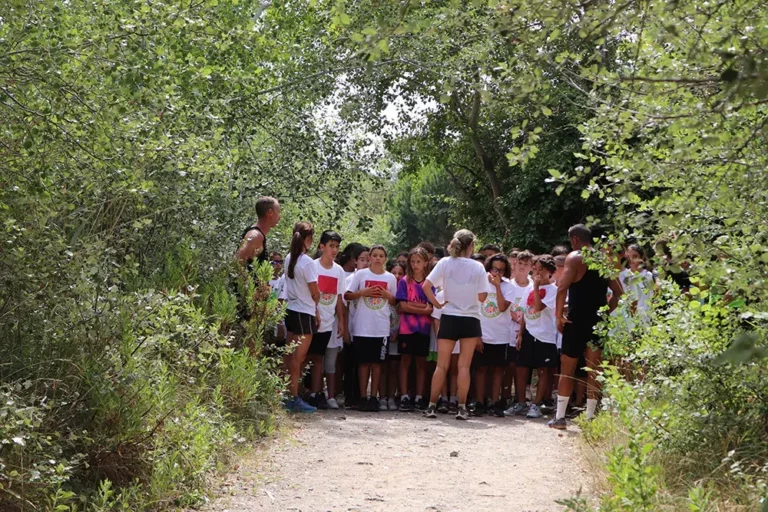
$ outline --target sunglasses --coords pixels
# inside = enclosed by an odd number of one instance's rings
[[[273,266],[275,266],[282,265],[284,262],[284,260],[280,259],[282,260],[270,260],[270,264]]]
[[[493,266],[490,270],[491,273],[498,273],[496,274],[503,273],[504,271],[504,269],[493,268]]]

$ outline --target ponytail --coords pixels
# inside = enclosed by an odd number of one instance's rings
[[[475,240],[475,235],[470,231],[466,229],[463,229],[456,232],[447,249],[451,257],[460,257],[472,244]]]
[[[308,222],[298,222],[294,225],[290,248],[290,262],[285,274],[293,280],[295,276],[294,270],[297,262],[301,255],[306,252],[306,247],[305,243],[306,239],[314,236],[314,229],[312,224]]]

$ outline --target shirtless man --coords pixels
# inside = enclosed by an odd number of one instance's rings
[[[565,415],[569,399],[573,391],[574,378],[580,356],[585,355],[588,368],[593,371],[588,372],[587,411],[587,418],[592,419],[596,408],[599,391],[596,370],[602,360],[602,348],[594,329],[599,320],[598,312],[607,302],[606,292],[609,287],[613,293],[609,305],[610,312],[614,310],[618,304],[622,289],[618,281],[602,277],[597,269],[589,269],[583,258],[582,249],[592,250],[592,237],[589,229],[581,223],[570,227],[568,234],[573,251],[566,257],[564,271],[558,282],[557,298],[555,311],[558,331],[562,333],[561,366],[561,378],[559,378],[557,407],[556,417],[548,423],[549,427],[562,430],[566,429]],[[568,311],[567,318],[563,311],[568,297]]]
[[[267,242],[266,236],[272,228],[276,226],[280,219],[280,206],[278,200],[272,197],[264,196],[257,199],[256,206],[257,222],[246,229],[243,233],[240,246],[237,252],[236,257],[240,262],[246,265],[249,271],[252,269],[254,260],[256,260],[259,264],[269,259],[268,255]]]

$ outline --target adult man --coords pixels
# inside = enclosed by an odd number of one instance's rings
[[[587,418],[591,419],[594,415],[599,391],[595,371],[602,359],[602,349],[594,329],[599,319],[598,311],[607,303],[607,288],[613,292],[609,305],[610,312],[615,310],[622,292],[619,282],[601,276],[598,270],[589,268],[582,258],[593,250],[591,232],[583,223],[570,227],[568,234],[573,251],[566,257],[564,271],[558,282],[556,309],[557,328],[562,334],[561,365],[561,376],[558,387],[558,396],[556,417],[547,424],[552,428],[564,430],[566,426],[565,416],[568,402],[573,390],[574,378],[580,356],[584,354],[590,371],[588,375],[587,408]],[[568,298],[568,313],[566,318],[563,312]]]
[[[274,197],[264,196],[257,199],[256,206],[257,222],[246,229],[243,233],[241,243],[236,255],[237,259],[242,263],[246,264],[249,271],[252,269],[254,259],[259,263],[269,260],[268,253],[266,236],[272,228],[276,226],[280,219],[280,207],[279,202]]]

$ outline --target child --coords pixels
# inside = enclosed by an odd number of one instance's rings
[[[449,367],[448,376],[443,385],[441,392],[441,396],[438,402],[437,411],[443,414],[457,414],[458,410],[458,398],[457,394],[458,378],[458,363],[460,348],[460,344],[456,343],[452,352]],[[432,317],[432,327],[431,346],[436,343],[436,338],[439,331],[442,309],[433,308]],[[437,301],[443,303],[445,294],[441,291],[436,294]]]
[[[502,377],[504,367],[507,366],[507,349],[512,338],[512,317],[506,313],[510,305],[509,299],[512,295],[512,285],[501,278],[510,278],[510,266],[506,256],[500,253],[496,253],[488,258],[485,265],[485,269],[488,273],[487,296],[480,309],[480,316],[482,332],[482,344],[478,346],[476,379],[477,402],[474,413],[479,416],[485,413],[485,407],[484,403],[487,398],[493,405],[494,416],[503,417],[505,408],[501,399]],[[489,367],[492,369],[492,383],[489,396],[486,385]]]
[[[386,365],[386,372],[382,376],[382,381],[379,392],[381,397],[387,397],[389,398],[380,400],[380,410],[396,411],[400,408],[395,399],[398,390],[400,359],[398,348],[398,338],[400,322],[400,316],[396,307],[391,307],[390,326],[390,337],[387,362]],[[406,274],[406,267],[397,261],[393,266],[391,272],[395,277],[398,283]]]
[[[644,251],[638,244],[633,244],[627,247],[625,254],[628,261],[628,267],[620,272],[619,279],[627,298],[630,308],[630,312],[633,316],[637,316],[642,323],[647,320],[647,311],[649,307],[648,303],[653,293],[655,282],[652,273],[645,269],[644,256]]]
[[[381,372],[381,365],[386,359],[390,328],[390,309],[387,305],[395,305],[396,278],[384,268],[387,256],[384,246],[376,245],[370,249],[371,268],[360,270],[351,276],[345,295],[345,300],[352,301],[360,299],[357,304],[352,322],[353,330],[353,343],[357,357],[360,399],[359,411],[379,412],[379,401],[374,397],[378,389]],[[367,392],[369,377],[371,381],[371,392],[373,396],[368,396]]]
[[[415,247],[409,254],[407,276],[398,283],[396,296],[400,318],[398,341],[398,348],[400,355],[399,382],[401,393],[400,411],[409,412],[414,410],[414,406],[420,410],[426,409],[426,404],[423,397],[426,374],[426,359],[429,352],[432,305],[428,303],[422,287],[426,276],[426,271],[430,259],[428,253],[422,247]],[[411,400],[409,393],[408,378],[412,357],[415,361],[416,368],[415,401]]]
[[[352,331],[354,327],[354,318],[356,310],[357,301],[347,301],[347,328],[344,333],[343,341],[345,345],[344,367],[344,374],[343,378],[345,401],[346,407],[351,408],[357,407],[359,389],[357,359],[354,346],[351,342],[354,334]],[[351,269],[345,266],[346,282],[347,287],[350,283],[356,271],[368,268],[369,264],[369,260],[370,248],[361,244],[355,244],[351,252]]]
[[[298,396],[299,382],[304,361],[312,341],[313,334],[317,331],[317,306],[320,296],[316,266],[313,261],[306,253],[313,243],[314,228],[310,222],[297,222],[294,227],[289,256],[286,260],[286,269],[285,291],[287,298],[287,312],[285,321],[289,344],[297,344],[294,353],[287,358],[290,378],[289,387],[290,396],[285,403],[286,409],[293,412],[315,412],[316,408],[308,404]]]
[[[317,307],[318,315],[318,332],[313,336],[308,353],[309,359],[312,363],[310,392],[307,403],[320,409],[327,409],[331,406],[323,393],[323,371],[328,375],[328,392],[331,399],[335,396],[335,362],[338,349],[329,349],[331,337],[334,332],[334,327],[343,334],[344,324],[344,306],[341,297],[344,293],[346,286],[344,269],[333,261],[338,253],[341,240],[340,235],[333,231],[323,231],[318,248],[322,255],[314,261],[316,267],[318,288],[320,292],[319,302]],[[326,356],[330,360],[327,368],[325,364]],[[337,323],[337,319],[343,320]]]
[[[533,284],[529,276],[533,265],[533,254],[526,250],[515,253],[517,258],[513,278],[510,282],[512,291],[509,297],[513,336],[508,352],[508,365],[507,372],[513,376],[516,372],[518,355],[517,346],[517,339],[524,320],[525,303],[531,291]],[[515,385],[515,393],[516,401],[505,411],[505,415],[510,416],[522,413],[526,407],[526,385],[520,387]]]
[[[536,395],[526,416],[530,418],[538,418],[542,416],[540,405],[551,392],[551,384],[552,368],[556,368],[559,360],[556,342],[555,304],[558,287],[552,283],[552,276],[556,269],[554,258],[548,254],[534,257],[533,272],[533,285],[526,302],[523,325],[517,342],[518,358],[515,385],[517,389],[524,389],[528,379],[530,368],[536,368],[539,380]]]

